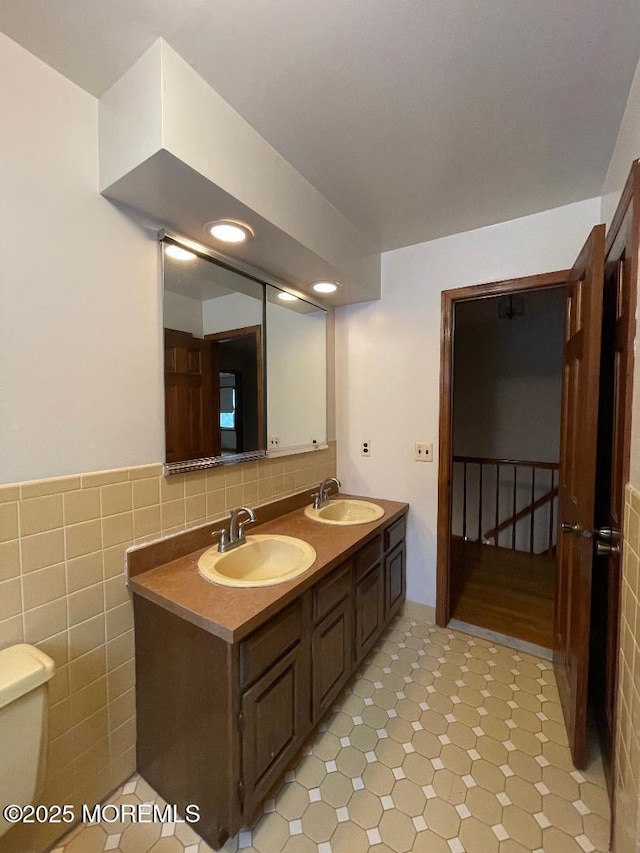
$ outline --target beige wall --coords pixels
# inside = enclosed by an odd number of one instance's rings
[[[98,101],[0,33],[0,79],[12,83],[0,86],[0,162],[2,166],[0,201],[0,366],[0,482],[5,483],[160,461],[164,456],[158,261],[156,237],[147,234],[97,193]]]
[[[159,464],[0,487],[0,649],[18,642],[31,642],[52,656],[58,668],[50,687],[49,759],[43,803],[97,803],[135,770],[135,717],[133,611],[123,572],[126,548],[224,517],[228,510],[243,503],[254,507],[313,485],[335,473],[335,444],[327,450],[164,478]],[[13,829],[0,842],[0,853],[40,853],[61,834],[59,824]]]

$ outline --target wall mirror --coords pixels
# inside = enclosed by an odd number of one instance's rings
[[[267,275],[207,249],[196,249],[161,231],[162,266],[164,286],[164,358],[166,473],[175,473],[252,460],[268,455],[280,455],[326,447],[326,310],[291,295]]]

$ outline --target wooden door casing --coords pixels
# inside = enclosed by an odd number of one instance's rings
[[[558,570],[554,630],[554,664],[573,761],[577,768],[586,764],[586,717],[588,682],[594,511],[595,496],[603,278],[604,272],[604,225],[598,225],[593,229],[572,270],[568,281],[560,447],[559,520],[564,531],[558,540]]]

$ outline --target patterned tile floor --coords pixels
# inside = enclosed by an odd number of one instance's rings
[[[545,660],[455,631],[435,628],[421,622],[399,619],[383,639],[266,805],[258,823],[227,842],[225,851],[305,853],[412,851],[435,853],[577,853],[608,850],[609,809],[600,759],[595,754],[588,769],[580,773],[572,767],[553,671]],[[60,843],[53,853],[98,853],[108,850],[124,853],[204,853],[211,849],[185,824],[130,824],[81,826]],[[156,793],[139,777],[132,778],[109,801],[130,803],[158,801]]]

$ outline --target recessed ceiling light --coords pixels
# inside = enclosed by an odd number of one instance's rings
[[[228,243],[241,243],[253,238],[254,234],[253,230],[246,224],[238,221],[227,219],[221,219],[207,223],[205,229],[217,240]]]
[[[288,302],[298,301],[298,297],[288,292],[283,291],[278,294],[278,298],[283,301]]]
[[[327,294],[335,292],[339,286],[336,282],[328,281],[317,281],[312,286],[313,290],[319,293]]]
[[[185,261],[189,261],[194,259],[198,256],[196,254],[177,245],[173,244],[167,244],[165,247],[165,254],[176,260]]]

